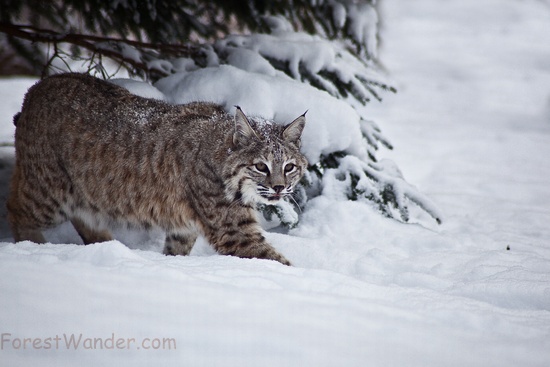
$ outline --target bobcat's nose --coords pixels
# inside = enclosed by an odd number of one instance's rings
[[[284,189],[285,187],[282,185],[275,185],[277,186],[273,186],[273,190],[277,193],[275,194],[280,194]]]

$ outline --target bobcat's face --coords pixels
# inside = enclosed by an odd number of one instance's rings
[[[300,138],[305,122],[305,117],[301,116],[286,126],[267,124],[261,125],[254,123],[255,129],[238,108],[236,119],[236,130],[233,140],[238,149],[234,152],[236,161],[241,161],[233,172],[230,188],[241,200],[247,204],[259,203],[272,204],[292,194],[295,186],[300,180],[307,167],[307,160],[300,152]]]
[[[296,149],[290,149],[281,144],[275,143],[265,149],[263,153],[253,160],[249,166],[245,169],[244,176],[249,178],[242,189],[243,198],[253,201],[269,204],[273,204],[279,200],[292,194],[294,188],[301,178],[307,165],[306,161],[302,154]],[[276,148],[274,153],[271,148]]]

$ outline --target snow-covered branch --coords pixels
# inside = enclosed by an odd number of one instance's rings
[[[265,2],[266,9],[260,12],[255,2],[246,2],[244,10],[256,15],[253,22],[263,31],[227,35],[227,27],[214,37],[186,45],[134,41],[110,37],[58,32],[29,26],[0,23],[0,32],[25,40],[53,45],[53,55],[49,56],[48,65],[64,51],[58,45],[66,43],[91,51],[92,62],[97,55],[109,57],[133,72],[157,81],[155,85],[169,102],[180,104],[200,100],[217,102],[230,112],[236,104],[242,106],[248,114],[259,116],[284,124],[308,109],[307,123],[302,139],[302,148],[310,163],[308,175],[296,192],[293,202],[263,209],[266,217],[276,218],[286,226],[295,226],[299,217],[297,212],[307,205],[307,201],[319,195],[332,196],[344,199],[368,201],[385,215],[404,221],[411,220],[410,206],[416,206],[440,222],[442,217],[434,204],[405,180],[395,165],[388,161],[380,161],[377,156],[379,147],[393,148],[376,124],[355,108],[374,99],[380,101],[386,91],[396,91],[377,63],[378,13],[373,0],[328,0],[312,2],[308,1]],[[195,10],[209,19],[234,12],[230,8],[215,12],[216,4],[205,3]],[[195,32],[207,34],[207,29],[190,21]],[[149,12],[147,16],[153,20],[161,13]],[[138,21],[147,19],[139,13]],[[181,16],[190,15],[186,9]]]
[[[219,41],[215,44],[215,49],[222,61],[252,71],[261,71],[256,64],[264,60],[275,69],[283,72],[292,78],[309,84],[319,89],[324,90],[336,97],[344,98],[351,96],[364,105],[373,97],[381,101],[380,90],[396,91],[389,81],[378,69],[374,62],[362,58],[355,54],[343,42],[327,40],[321,37],[293,31],[292,26],[285,20],[281,18],[271,18],[272,30],[270,34],[234,35]],[[257,54],[257,60],[252,60],[250,52]],[[264,72],[270,70],[263,67]],[[251,59],[254,64],[250,65]]]
[[[105,56],[125,65],[129,70],[137,72],[142,71],[152,72],[160,76],[169,75],[172,71],[169,63],[159,61],[162,57],[181,57],[185,56],[198,58],[201,52],[198,47],[191,45],[156,44],[131,40],[74,33],[61,33],[28,25],[19,25],[0,22],[0,32],[19,39],[53,45],[54,52],[48,56],[48,60],[45,65],[47,69],[53,58],[60,57],[61,51],[59,45],[64,44],[80,47],[89,51],[94,55]]]

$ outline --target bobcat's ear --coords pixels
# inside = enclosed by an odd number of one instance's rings
[[[233,145],[239,145],[247,141],[252,137],[259,139],[259,137],[251,126],[248,119],[243,112],[239,106],[236,106],[235,123],[235,131],[233,137]]]
[[[306,112],[297,118],[292,122],[286,126],[283,132],[283,139],[288,142],[295,143],[299,148],[301,140],[302,133],[305,126],[305,116]]]

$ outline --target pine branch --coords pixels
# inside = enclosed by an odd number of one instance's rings
[[[341,42],[328,40],[323,38],[289,30],[290,26],[282,19],[272,19],[272,25],[275,30],[270,34],[232,35],[215,43],[215,50],[222,61],[229,62],[226,57],[235,50],[241,48],[253,52],[270,63],[273,68],[283,72],[292,78],[300,81],[304,81],[319,89],[323,90],[338,98],[346,98],[350,96],[364,105],[368,103],[373,96],[378,101],[382,100],[379,90],[396,92],[395,88],[389,82],[374,62],[365,61]]]
[[[365,200],[371,203],[385,216],[407,222],[411,220],[409,209],[410,205],[414,204],[432,217],[438,224],[442,224],[443,216],[435,204],[426,196],[422,194],[414,187],[405,181],[401,173],[391,161],[373,162],[365,162],[358,158],[345,152],[334,152],[328,155],[324,155],[316,165],[309,167],[310,174],[310,179],[316,182],[322,188],[309,197],[320,195],[337,196],[342,194],[341,189],[348,200]]]
[[[199,46],[193,45],[156,44],[138,41],[73,33],[61,33],[28,25],[18,25],[4,22],[0,22],[0,32],[7,34],[8,36],[29,41],[35,43],[53,44],[56,51],[55,56],[59,54],[57,51],[57,45],[64,43],[83,48],[95,54],[108,57],[123,64],[128,65],[135,70],[150,71],[149,61],[156,58],[153,53],[171,56],[200,58],[202,52]],[[154,71],[162,76],[170,75],[169,71],[161,69],[155,69]],[[130,48],[138,53],[128,52]]]

